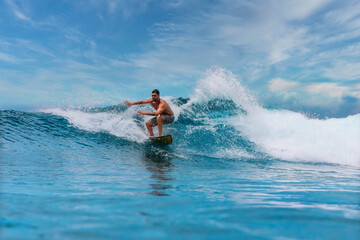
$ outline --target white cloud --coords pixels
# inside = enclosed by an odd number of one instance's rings
[[[291,81],[287,81],[283,79],[279,78],[275,78],[275,79],[270,80],[268,85],[270,90],[274,92],[286,90],[295,88],[296,87],[300,84],[299,83]]]
[[[14,10],[14,15],[18,18],[22,20],[28,21],[31,22],[30,18],[29,18],[23,13],[17,10]]]
[[[347,91],[347,95],[360,99],[360,84],[355,85],[353,88],[349,88],[348,93]],[[360,105],[359,108],[360,110]]]
[[[124,18],[128,18],[134,15],[136,15],[145,11],[150,1],[148,0],[134,0],[130,1],[124,0],[108,0],[107,3],[108,12],[111,14],[114,14],[118,12],[121,12]]]
[[[33,59],[23,58],[18,57],[13,55],[1,52],[0,53],[0,61],[16,64],[26,62],[31,62],[35,61]]]
[[[50,57],[54,58],[56,56],[52,51],[39,41],[30,40],[24,39],[12,39],[11,41],[7,40],[0,39],[0,61],[16,64],[27,62],[30,63],[30,62],[34,63],[40,61],[45,57],[48,59]]]
[[[79,42],[81,42],[83,38],[82,34],[76,29],[73,27],[68,27],[63,29],[64,35],[66,38],[72,41]]]
[[[165,5],[171,8],[175,8],[179,7],[184,4],[184,0],[167,0],[163,2],[165,3],[163,4],[167,4]]]
[[[268,9],[272,10],[272,18],[277,18],[283,20],[287,20],[291,21],[296,20],[301,20],[313,14],[320,8],[329,3],[329,1],[325,0],[283,0],[281,1],[265,1],[265,6],[264,11],[265,13]],[[278,12],[279,14],[273,14]]]
[[[319,93],[325,95],[327,95],[333,97],[340,97],[345,93],[349,91],[349,88],[347,87],[339,86],[335,83],[314,83],[316,84],[311,84],[305,87],[304,89],[306,92],[314,94],[315,92],[316,94]]]
[[[360,11],[360,2],[358,1],[347,1],[347,6],[345,7],[329,11],[325,16],[326,20],[332,23],[332,24],[343,25],[347,26],[351,28],[353,27],[352,23],[354,19],[359,19]]]
[[[268,55],[269,62],[270,64],[274,64],[282,61],[287,59],[292,56],[292,51],[299,51],[303,52],[307,50],[305,46],[307,42],[307,40],[305,40],[306,30],[304,29],[298,29],[296,30],[292,30],[294,31],[289,30],[288,33],[279,38],[274,41],[269,51]]]
[[[149,50],[139,54],[131,55],[129,63],[136,67],[167,76],[174,74],[193,75],[201,72],[213,65],[220,64],[232,69],[246,69],[251,71],[244,71],[244,75],[252,80],[261,76],[261,72],[268,71],[267,66],[289,59],[296,53],[302,53],[307,51],[306,45],[310,40],[307,36],[307,29],[303,26],[292,26],[292,21],[300,20],[309,16],[327,3],[326,1],[293,1],[272,2],[265,1],[261,4],[257,4],[246,1],[223,1],[214,6],[205,8],[193,13],[189,18],[174,18],[173,22],[162,22],[154,24],[149,30],[153,37]]]
[[[270,95],[265,96],[270,102],[274,101],[279,104],[290,103],[295,105],[293,106],[301,105],[305,106],[320,107],[337,106],[343,101],[343,97],[352,97],[356,98],[360,100],[360,84],[353,86],[342,86],[336,83],[317,83],[303,84],[295,82],[285,80],[280,78],[270,80],[268,86],[273,93]]]
[[[27,16],[26,15],[13,0],[5,0],[5,1],[8,5],[12,12],[13,12],[14,16],[21,20],[26,21],[32,23],[32,20]]]
[[[72,4],[82,11],[91,11],[95,10],[97,14],[96,14],[100,19],[104,20],[104,16],[120,16],[126,19],[135,16],[144,12],[148,9],[149,4],[152,0],[130,0],[132,1],[124,0],[81,0],[73,1],[63,0]]]
[[[324,69],[324,74],[325,76],[333,79],[344,80],[359,80],[360,78],[360,62],[349,62],[344,60],[340,60],[330,67]]]
[[[327,50],[323,50],[319,53],[314,55],[310,60],[305,63],[306,66],[310,66],[323,63],[331,62],[344,61],[344,59],[352,59],[356,58],[360,56],[360,43],[355,42],[354,44],[351,44],[345,47],[340,47],[333,49]]]
[[[295,52],[302,52],[306,51],[306,45],[310,40],[307,36],[307,27],[294,25],[292,21],[299,21],[309,16],[329,2],[325,1],[265,1],[261,4],[250,4],[242,2],[235,7],[231,4],[222,12],[211,13],[206,16],[203,26],[211,26],[211,34],[213,38],[225,43],[245,48],[247,52],[264,54],[267,58],[267,64],[273,64],[287,59],[292,56]],[[243,18],[241,12],[247,11],[248,18]],[[238,11],[235,10],[237,6]]]
[[[360,35],[360,28],[348,31],[343,31],[344,29],[341,31],[334,33],[329,36],[320,36],[321,38],[320,37],[321,42],[318,43],[323,44],[325,44],[340,43],[347,40],[352,40],[358,38]],[[328,35],[327,33],[326,35]]]
[[[317,27],[318,32],[313,34],[317,36],[317,41],[320,45],[327,44],[336,44],[335,47],[347,40],[356,40],[360,35],[360,2],[358,1],[348,0],[350,1],[344,1],[339,4],[339,1],[332,9],[325,13],[323,17],[321,17]]]
[[[34,41],[22,39],[15,39],[12,44],[17,48],[24,48],[31,51],[45,55],[52,56],[50,57],[55,57],[55,54],[50,50],[43,45],[45,44],[42,44],[42,45]]]
[[[1,53],[0,51],[0,61],[11,63],[17,63],[21,62],[21,59],[19,59],[15,57],[5,53]]]

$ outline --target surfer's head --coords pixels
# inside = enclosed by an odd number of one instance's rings
[[[158,89],[154,89],[152,92],[152,100],[155,101],[159,101],[160,99],[160,93]]]

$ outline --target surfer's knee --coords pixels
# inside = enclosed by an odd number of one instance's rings
[[[152,125],[152,123],[148,121],[147,120],[145,124],[147,124],[145,125],[151,127]]]

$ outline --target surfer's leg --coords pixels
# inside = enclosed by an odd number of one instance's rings
[[[152,127],[152,123],[148,121],[146,122],[146,126],[150,134],[150,136],[154,136]]]
[[[159,136],[162,136],[162,121],[164,120],[164,116],[162,115],[158,115],[157,118],[157,123],[159,131]]]

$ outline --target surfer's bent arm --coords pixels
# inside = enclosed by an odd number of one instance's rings
[[[137,105],[146,104],[151,103],[152,99],[146,99],[148,100],[143,100],[135,102],[132,103],[128,101],[124,101],[124,104],[128,106]]]
[[[164,109],[164,105],[162,104],[160,104],[159,107],[156,112],[148,112],[138,111],[138,114],[141,115],[157,116],[163,113]]]
[[[155,113],[155,116],[157,116],[163,113],[165,108],[164,109],[165,105],[166,104],[160,104],[159,107]]]
[[[156,116],[156,113],[154,112],[148,112],[138,111],[138,113],[137,111],[138,115],[145,115],[152,116]]]

